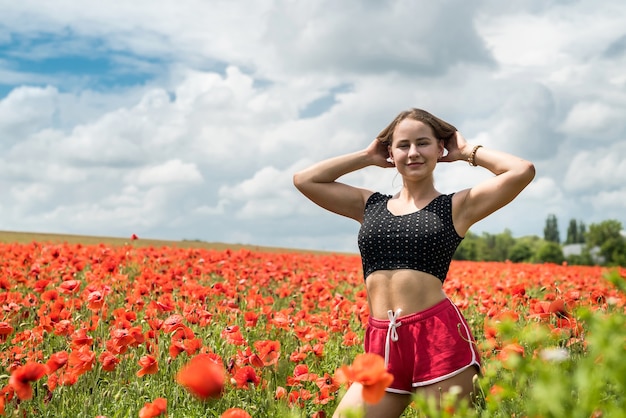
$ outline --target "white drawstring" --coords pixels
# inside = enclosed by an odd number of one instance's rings
[[[392,310],[388,310],[389,325],[386,337],[385,348],[385,368],[388,364],[389,353],[390,349],[390,341],[398,342],[398,336],[396,328],[400,326],[402,322],[396,322],[396,319],[400,316],[401,310],[399,307],[394,313]]]

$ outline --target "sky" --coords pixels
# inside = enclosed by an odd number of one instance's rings
[[[626,2],[611,0],[452,1],[286,0],[228,1],[224,0],[44,1],[0,1],[0,230],[202,241],[349,252],[357,252],[358,222],[325,211],[305,198],[293,187],[293,174],[319,160],[364,149],[400,111],[413,107],[425,109],[455,125],[468,141],[517,155],[536,164],[536,177],[514,202],[471,227],[472,232],[498,234],[507,229],[516,237],[542,234],[548,215],[556,214],[563,239],[571,218],[589,225],[613,218],[626,226]],[[470,187],[492,175],[485,169],[457,162],[439,164],[435,171],[436,189],[445,194]],[[393,169],[369,167],[342,177],[339,181],[389,194],[399,192],[402,181]]]

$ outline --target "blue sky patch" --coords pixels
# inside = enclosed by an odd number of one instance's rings
[[[299,118],[311,118],[319,116],[329,110],[333,105],[337,103],[336,96],[337,94],[347,92],[353,88],[348,84],[343,84],[332,88],[326,95],[325,95],[307,104],[305,108],[300,111]]]
[[[11,42],[0,44],[0,54],[3,58],[4,69],[20,74],[23,81],[19,84],[13,84],[0,80],[0,97],[4,97],[15,87],[26,84],[31,85],[52,84],[61,90],[73,90],[77,88],[98,90],[142,84],[163,72],[164,62],[160,59],[135,55],[127,52],[111,50],[102,40],[91,38],[73,36],[70,32],[66,31],[61,34],[41,34],[35,37],[19,36],[12,36]]]
[[[0,84],[0,99],[5,97],[13,90],[13,86],[2,84]]]

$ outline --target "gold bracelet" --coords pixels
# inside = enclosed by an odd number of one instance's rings
[[[483,146],[481,145],[475,145],[471,153],[467,160],[470,165],[476,167],[477,165],[475,159],[477,150]]]

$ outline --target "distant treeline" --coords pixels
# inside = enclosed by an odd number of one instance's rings
[[[502,261],[540,263],[561,263],[566,262],[573,265],[589,265],[626,266],[626,239],[621,222],[614,220],[607,220],[597,224],[592,224],[588,227],[582,222],[574,219],[570,220],[567,230],[565,242],[561,243],[557,217],[551,214],[547,218],[543,238],[535,235],[514,238],[508,229],[499,234],[490,234],[485,232],[480,235],[468,232],[456,252],[453,259],[460,260],[485,261]]]

